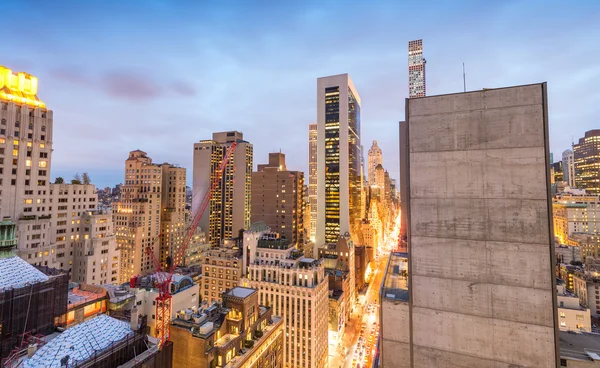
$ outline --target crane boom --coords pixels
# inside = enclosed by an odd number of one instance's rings
[[[151,250],[147,250],[157,271],[158,288],[159,294],[156,300],[156,336],[159,341],[159,348],[162,348],[165,342],[170,341],[171,303],[172,296],[169,288],[176,267],[184,257],[185,253],[205,211],[209,204],[213,193],[222,179],[226,167],[232,156],[237,145],[237,142],[232,142],[218,167],[214,173],[209,190],[206,192],[198,209],[195,214],[187,231],[183,242],[172,261],[168,274],[162,272],[160,263],[156,258]]]

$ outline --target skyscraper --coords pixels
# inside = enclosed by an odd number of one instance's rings
[[[168,257],[174,258],[182,245],[185,234],[185,228],[186,180],[186,169],[165,163],[160,166],[162,170],[162,185],[163,191],[161,199],[161,233],[162,237],[160,255],[160,262],[166,265]]]
[[[600,162],[597,157],[600,157],[600,129],[594,129],[586,132],[583,138],[579,139],[578,143],[573,145],[574,167],[575,185],[580,189],[585,189],[588,194],[600,195]],[[568,175],[569,169],[565,166],[565,162],[563,159],[563,175]]]
[[[400,157],[407,159],[401,167],[403,187],[407,187],[402,212],[408,212],[408,253],[394,253],[390,259],[382,290],[382,367],[559,367],[557,330],[556,291],[549,169],[548,116],[546,83],[406,100],[406,122],[401,123]]]
[[[316,246],[336,242],[340,236],[348,232],[355,239],[355,233],[353,226],[356,219],[362,218],[361,209],[361,201],[363,180],[361,167],[362,161],[360,123],[360,98],[348,74],[342,74],[317,79],[317,194],[318,200]]]
[[[375,185],[375,169],[378,165],[382,165],[382,151],[377,144],[377,140],[374,140],[372,145],[368,152],[368,165],[369,185]]]
[[[251,205],[251,189],[253,158],[253,145],[243,139],[243,133],[235,131],[224,132],[213,133],[212,140],[205,140],[194,144],[193,193],[192,211],[198,211],[203,197],[210,188],[216,172],[233,142],[238,142],[235,150],[228,162],[223,173],[219,184],[213,193],[208,207],[200,222],[200,227],[206,231],[209,243],[213,246],[219,246],[223,240],[237,237],[239,231],[250,227]]]
[[[572,150],[565,150],[562,154],[563,180],[571,187],[576,187],[575,180],[575,174],[574,153]],[[600,173],[598,176],[600,177]]]
[[[310,214],[310,232],[309,237],[310,241],[315,242],[317,227],[317,182],[317,176],[317,124],[309,124],[309,181],[308,190]]]
[[[263,222],[274,231],[279,233],[294,245],[302,249],[304,241],[303,230],[304,209],[303,200],[304,172],[288,171],[285,162],[285,154],[279,153],[269,153],[269,164],[258,164],[257,171],[252,173],[252,206],[251,223]]]
[[[423,44],[421,39],[408,42],[408,60],[409,82],[409,98],[418,97],[426,97],[426,72],[425,67],[426,61],[423,56]]]

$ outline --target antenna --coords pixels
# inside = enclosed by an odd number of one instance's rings
[[[463,61],[463,82],[464,92],[466,92],[466,77],[465,68],[465,64]]]

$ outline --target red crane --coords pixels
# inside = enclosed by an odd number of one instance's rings
[[[200,205],[188,229],[182,245],[172,259],[170,267],[167,271],[163,271],[160,263],[155,257],[151,246],[147,247],[146,251],[151,259],[156,269],[157,287],[159,294],[156,300],[156,312],[155,314],[157,337],[159,341],[159,348],[161,348],[165,342],[170,340],[171,304],[172,297],[170,287],[171,281],[176,267],[183,258],[186,250],[205,211],[209,203],[213,193],[221,180],[225,169],[238,143],[233,142],[228,149],[219,166],[214,173],[210,189],[204,196]]]

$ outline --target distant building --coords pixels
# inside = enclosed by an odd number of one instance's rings
[[[274,231],[280,234],[298,247],[302,247],[304,243],[304,189],[304,173],[299,171],[289,171],[286,166],[284,153],[269,153],[269,164],[258,164],[257,171],[252,173],[252,210],[251,223],[262,221]]]
[[[575,184],[577,188],[585,189],[588,194],[595,195],[600,195],[600,162],[597,158],[600,154],[600,129],[587,131],[583,138],[579,139],[578,143],[573,145]],[[565,161],[563,159],[563,168],[566,172],[568,168],[564,168]]]
[[[382,151],[377,144],[377,140],[374,140],[371,147],[368,152],[368,181],[370,185],[374,185],[376,182],[376,176],[375,171],[376,167],[383,164],[382,157]]]
[[[589,308],[591,316],[594,318],[600,318],[600,298],[596,298],[600,293],[600,275],[593,275],[582,272],[578,272],[573,275],[574,294],[579,298],[579,304],[588,308]]]
[[[242,251],[238,248],[214,247],[204,253],[202,266],[203,276],[201,279],[201,297],[203,301],[212,303],[218,301],[222,301],[222,297],[223,293],[237,286],[241,286],[240,281],[242,274]]]
[[[327,244],[319,249],[319,259],[322,259],[326,271],[330,271],[336,274],[335,270],[340,272],[338,276],[346,279],[343,283],[347,282],[347,287],[341,287],[341,284],[336,285],[329,276],[329,290],[334,290],[338,289],[343,290],[346,298],[345,304],[347,313],[346,319],[349,319],[350,313],[353,309],[357,298],[356,287],[355,246],[351,239],[340,237],[337,242],[333,243]]]
[[[575,173],[574,152],[571,150],[565,150],[562,154],[562,161],[563,181],[567,182],[570,187],[576,187],[575,177]]]
[[[317,227],[317,197],[318,199],[317,190],[318,186],[317,173],[317,161],[318,143],[317,139],[318,133],[317,124],[309,124],[309,171],[308,190],[310,210],[310,231],[309,238],[311,242],[315,242]]]
[[[192,213],[196,214],[207,191],[211,189],[212,180],[233,142],[237,142],[237,146],[222,175],[222,179],[213,193],[208,206],[200,222],[200,227],[206,231],[210,245],[219,246],[224,240],[234,238],[240,230],[250,227],[253,156],[253,145],[243,139],[243,133],[235,131],[224,132],[214,133],[211,140],[204,140],[194,144],[193,179],[193,198]]]
[[[585,194],[581,195],[577,195],[566,193],[556,195],[553,201],[553,217],[555,237],[562,244],[567,244],[567,238],[579,233],[588,234],[596,234],[600,233],[600,195]]]
[[[325,275],[323,265],[317,260],[303,257],[302,252],[298,250],[288,241],[280,238],[268,229],[256,229],[244,232],[244,259],[247,269],[248,285],[258,290],[260,303],[273,308],[273,313],[282,316],[285,328],[284,341],[284,356],[283,363],[285,367],[323,368],[327,365],[328,347],[328,281]]]
[[[562,331],[587,332],[591,332],[591,322],[590,309],[587,308],[581,305],[577,296],[566,291],[564,282],[559,282],[557,285],[557,297],[559,321],[559,329]]]
[[[409,98],[420,97],[426,97],[426,73],[425,69],[426,65],[426,61],[423,55],[423,43],[420,38],[419,40],[409,41],[408,46],[408,74]]]
[[[166,163],[160,165],[162,181],[161,212],[161,242],[160,257],[159,261],[163,264],[174,262],[173,258],[176,257],[183,243],[186,231],[185,205],[186,203],[186,169]],[[183,260],[177,260],[180,264]]]
[[[184,256],[183,264],[186,266],[194,266],[203,264],[203,259],[205,252],[209,250],[211,247],[207,240],[205,232],[199,227],[197,227],[189,243]]]
[[[223,294],[223,306],[214,303],[205,309],[189,309],[180,311],[171,328],[171,338],[174,344],[173,368],[196,367],[203,368],[216,367],[239,368],[283,368],[282,360],[284,325],[282,318],[273,315],[273,309],[259,304],[258,292],[252,288],[236,287]]]

